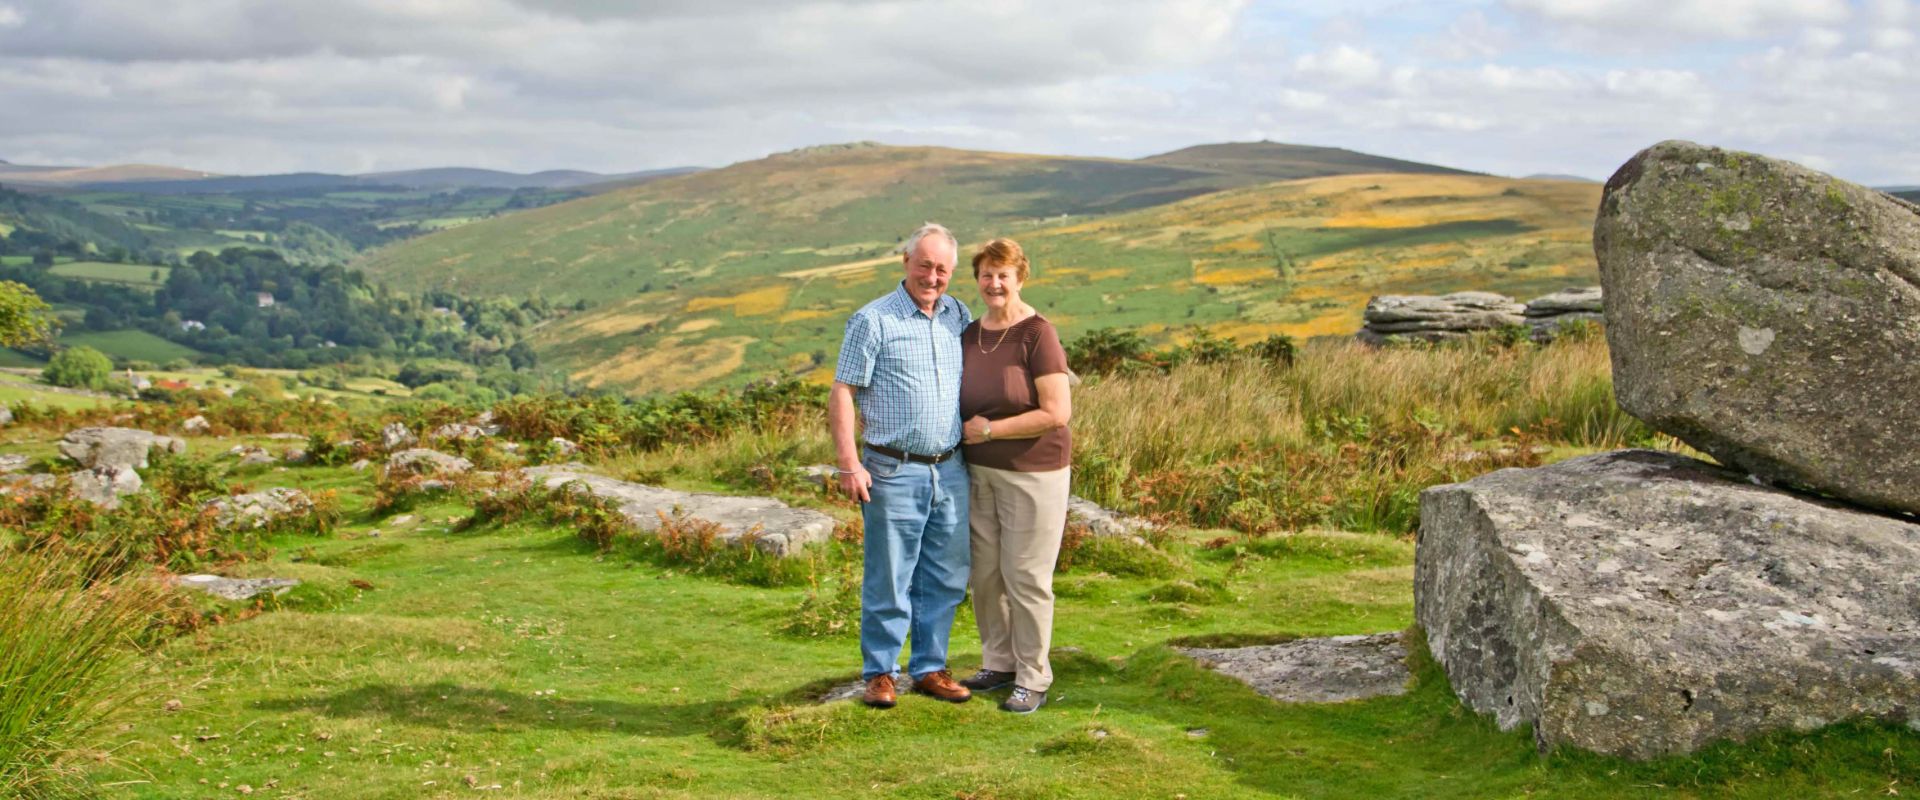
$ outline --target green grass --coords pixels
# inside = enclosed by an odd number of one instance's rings
[[[111,404],[112,400],[55,391],[32,378],[9,373],[0,373],[0,406],[22,402],[67,409],[90,408]]]
[[[8,348],[0,348],[0,367],[15,367],[38,368],[44,366],[45,361],[30,354]]]
[[[145,331],[134,329],[124,329],[115,331],[82,331],[63,333],[59,338],[59,343],[64,346],[86,345],[97,349],[118,360],[141,360],[157,363],[163,363],[178,358],[189,358],[199,355],[198,351],[170,341]]]
[[[99,262],[68,262],[57,264],[49,269],[49,273],[95,282],[115,284],[147,289],[152,289],[164,284],[172,268],[161,266]]]
[[[1233,595],[1225,603],[1144,600],[1167,581],[1080,570],[1059,576],[1054,704],[1029,718],[999,713],[987,698],[956,707],[909,695],[891,712],[809,702],[810,693],[858,673],[852,636],[805,638],[779,632],[804,590],[749,588],[615,555],[599,559],[568,530],[530,524],[452,533],[442,521],[465,510],[442,502],[413,510],[418,526],[387,525],[376,540],[363,520],[331,540],[279,539],[280,555],[248,574],[296,573],[337,587],[359,580],[374,588],[336,591],[309,611],[282,610],[171,642],[154,659],[165,697],[181,700],[180,713],[150,712],[111,744],[124,765],[97,768],[90,777],[114,797],[202,797],[243,784],[289,796],[318,793],[351,798],[452,797],[497,784],[514,797],[1379,797],[1770,797],[1880,790],[1920,773],[1920,735],[1863,724],[1720,747],[1701,757],[1640,764],[1575,754],[1538,756],[1526,731],[1503,732],[1459,707],[1434,666],[1419,658],[1410,694],[1330,706],[1275,704],[1174,654],[1167,642],[1189,637],[1266,638],[1396,630],[1410,623],[1410,544],[1385,537],[1310,533],[1247,550],[1199,550],[1188,544],[1219,532],[1184,533],[1169,545],[1189,577]],[[350,488],[366,479],[337,469],[260,478]],[[954,666],[977,665],[978,643],[965,612],[954,629]]]

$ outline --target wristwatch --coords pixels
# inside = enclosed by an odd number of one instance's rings
[[[983,422],[983,436],[986,441],[991,441],[991,427],[990,422]]]

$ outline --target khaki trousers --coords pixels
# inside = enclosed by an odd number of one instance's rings
[[[974,609],[983,650],[983,668],[1014,673],[1016,685],[1035,691],[1048,691],[1053,678],[1048,657],[1054,605],[1052,578],[1065,527],[1071,468],[1042,472],[1020,472],[969,465],[972,568],[970,580]]]

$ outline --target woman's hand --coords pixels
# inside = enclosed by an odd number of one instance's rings
[[[968,444],[978,444],[988,441],[987,434],[989,422],[984,416],[977,415],[964,423],[963,430],[963,443]]]

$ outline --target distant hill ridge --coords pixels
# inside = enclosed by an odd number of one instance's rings
[[[356,175],[313,172],[247,176],[224,175],[155,165],[123,165],[87,168],[26,166],[0,163],[0,181],[22,186],[161,194],[213,194],[380,187],[418,189],[500,188],[509,189],[573,189],[591,191],[637,184],[648,180],[698,171],[698,167],[683,167],[615,174],[604,174],[578,170],[550,170],[525,174],[477,168],[451,167],[360,174]]]

